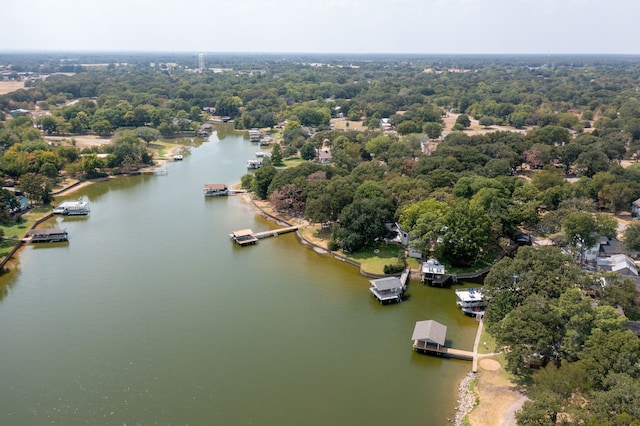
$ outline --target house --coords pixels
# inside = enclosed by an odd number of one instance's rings
[[[384,278],[370,280],[371,286],[369,290],[381,303],[390,302],[397,302],[401,301],[402,296],[407,286],[397,277],[386,277]]]
[[[640,217],[640,198],[631,203],[631,215],[634,217]]]
[[[638,277],[638,271],[634,261],[628,256],[624,254],[618,254],[607,257],[601,257],[596,260],[596,271],[612,272],[616,272],[621,275],[629,277]]]
[[[422,282],[437,281],[441,279],[445,274],[445,266],[436,259],[431,258],[426,261],[422,263]]]
[[[332,156],[331,149],[328,147],[324,147],[319,150],[318,155],[319,162],[322,164],[326,164],[331,162],[332,160]]]
[[[598,241],[594,246],[589,248],[585,250],[584,257],[585,261],[590,262],[595,262],[597,258],[602,257],[607,257],[611,256],[625,253],[622,243],[616,239],[612,239],[605,236],[601,236]]]

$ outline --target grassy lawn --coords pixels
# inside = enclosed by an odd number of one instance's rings
[[[0,240],[0,258],[4,258],[13,248],[16,244],[16,241],[12,240],[22,238],[25,234],[37,220],[48,214],[52,209],[48,206],[42,206],[33,208],[27,213],[22,216],[23,221],[19,223],[13,224],[10,226],[0,226],[4,233],[5,239]]]
[[[397,263],[398,254],[402,247],[391,244],[387,244],[380,242],[376,242],[368,247],[357,252],[349,254],[348,257],[361,263],[362,269],[368,272],[376,274],[383,274],[385,265]]]
[[[287,167],[294,167],[303,163],[304,163],[308,162],[299,157],[289,157],[291,158],[284,159],[282,163],[278,165],[278,167],[282,166]]]

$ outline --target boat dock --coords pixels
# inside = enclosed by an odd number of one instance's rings
[[[461,350],[445,346],[447,326],[432,320],[416,322],[412,338],[413,342],[413,349],[421,353],[458,359],[472,361],[472,372],[477,372],[478,368],[478,359],[484,357],[490,357],[496,355],[495,353],[483,354],[478,354],[478,347],[483,328],[483,321],[480,319],[472,351]]]
[[[290,226],[288,227],[256,233],[254,235],[257,239],[261,239],[271,237],[276,237],[279,235],[293,232],[297,231],[299,227],[297,226]]]
[[[376,297],[380,303],[393,302],[401,302],[403,295],[406,290],[410,271],[409,269],[405,269],[399,278],[394,276],[370,280],[371,286],[369,290]]]
[[[44,229],[34,229],[30,230],[26,233],[26,237],[25,242],[35,243],[50,242],[61,242],[68,241],[68,235],[65,229],[51,228],[46,228]]]
[[[246,229],[235,231],[229,235],[233,241],[242,246],[254,244],[260,239],[271,237],[276,237],[279,235],[294,232],[298,230],[299,226],[290,226],[288,227],[255,233],[250,229]]]
[[[422,340],[415,340],[414,343],[413,348],[419,352],[428,353],[438,356],[442,356],[459,359],[472,361],[474,356],[473,353],[474,352],[461,350],[453,348],[442,346],[437,347],[429,344]]]

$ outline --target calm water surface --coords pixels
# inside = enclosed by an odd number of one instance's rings
[[[0,303],[0,425],[86,424],[141,425],[444,425],[454,412],[458,382],[470,369],[470,363],[420,355],[412,352],[410,339],[416,320],[434,319],[448,325],[448,341],[463,350],[472,348],[477,323],[456,310],[454,292],[410,283],[408,302],[381,307],[368,292],[369,281],[355,268],[320,254],[299,243],[293,234],[264,240],[254,247],[238,248],[227,239],[230,231],[250,227],[257,231],[278,227],[262,218],[239,197],[204,199],[202,192],[203,183],[237,183],[258,147],[239,136],[229,135],[220,141],[215,134],[182,162],[168,164],[168,175],[122,178],[88,187],[72,196],[88,195],[93,212],[86,218],[56,218],[47,225],[68,228],[69,244],[28,246],[21,252],[11,272],[0,277],[4,297]]]

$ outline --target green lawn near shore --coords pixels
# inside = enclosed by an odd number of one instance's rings
[[[376,242],[357,252],[346,255],[347,257],[360,263],[363,271],[375,274],[384,274],[384,265],[397,264],[399,251],[405,251],[402,247],[398,245]]]
[[[9,225],[0,225],[0,229],[4,232],[4,237],[0,242],[0,258],[4,258],[15,246],[18,242],[16,240],[24,237],[26,233],[33,225],[37,220],[48,214],[52,209],[48,206],[41,206],[30,209],[30,211],[21,216],[23,221]]]

